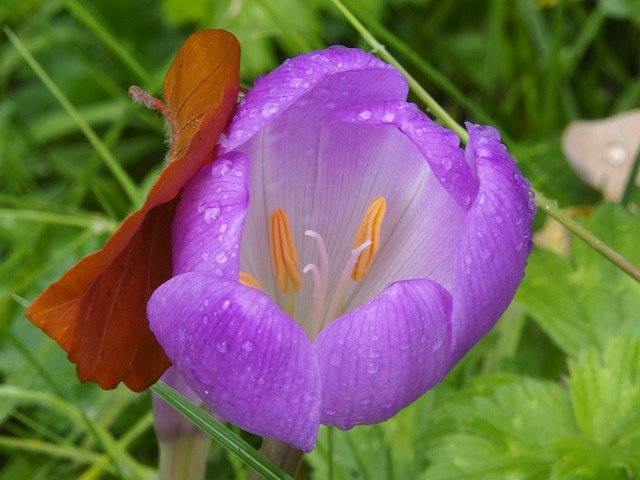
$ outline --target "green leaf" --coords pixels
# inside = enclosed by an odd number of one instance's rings
[[[572,248],[572,259],[565,259],[542,249],[535,250],[531,256],[524,280],[516,296],[517,301],[524,306],[538,324],[562,350],[574,356],[586,345],[603,347],[612,336],[624,333],[640,338],[640,323],[637,318],[640,307],[640,285],[581,241],[573,239]],[[595,210],[584,224],[604,241],[627,256],[630,261],[636,264],[640,263],[640,251],[637,247],[637,242],[640,237],[640,217],[626,212],[622,207],[612,204],[604,204]]]
[[[594,348],[588,350],[576,360],[571,360],[569,364],[571,375],[569,381],[576,421],[583,435],[602,445],[615,445],[630,451],[640,452],[640,342],[639,338],[621,337],[614,337],[608,343],[602,354]],[[640,474],[640,456],[634,454],[635,468]]]
[[[162,382],[159,382],[150,388],[170,405],[228,450],[238,456],[242,461],[265,479],[270,480],[287,479],[292,480],[290,476],[233,432],[227,428],[221,423],[203,410],[192,403],[179,393]]]
[[[635,476],[640,472],[638,452],[640,448],[640,373],[640,340],[618,337],[608,343],[602,357],[595,347],[578,360],[571,362],[571,375],[566,386],[553,382],[517,377],[506,379],[488,377],[477,379],[475,384],[441,405],[435,414],[443,428],[432,437],[428,452],[432,464],[423,474],[425,480],[474,478],[491,479],[515,478],[522,479],[604,479],[627,479],[632,471]]]

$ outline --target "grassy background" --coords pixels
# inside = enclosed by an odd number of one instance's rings
[[[134,204],[106,161],[116,158],[142,196],[159,170],[165,150],[164,126],[158,115],[131,103],[126,93],[131,83],[157,94],[173,56],[188,34],[199,28],[227,28],[239,38],[243,48],[241,80],[245,86],[289,56],[334,44],[366,46],[328,0],[159,0],[3,0],[0,6],[0,24],[11,29],[73,107],[74,119],[2,33],[0,46],[0,480],[23,478],[153,478],[157,456],[148,394],[135,395],[122,388],[105,393],[93,385],[80,385],[62,350],[24,319],[24,307],[76,260],[100,246]],[[396,478],[637,478],[640,474],[640,289],[583,245],[575,244],[566,258],[540,249],[532,255],[526,281],[502,322],[438,388],[385,424],[342,432],[322,432],[317,450],[307,458],[305,473],[322,478]],[[346,3],[454,118],[494,124],[534,185],[564,206],[584,206],[589,226],[634,260],[640,262],[637,200],[626,207],[602,204],[599,193],[582,183],[564,160],[559,141],[566,124],[577,118],[599,118],[637,107],[640,102],[640,4],[635,0],[568,1],[478,0],[352,0]],[[246,478],[247,468],[216,444],[210,453],[210,478]],[[91,144],[80,126],[85,121],[104,145],[104,151]],[[328,437],[333,435],[333,454],[330,461]]]

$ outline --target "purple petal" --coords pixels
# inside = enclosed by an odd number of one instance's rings
[[[187,185],[175,214],[172,230],[174,275],[194,271],[204,271],[226,279],[237,280],[239,273],[239,246],[249,201],[248,194],[248,160],[243,154],[235,152],[218,157],[213,163],[202,168]]]
[[[392,284],[382,293],[366,304],[333,321],[318,336],[314,343],[320,365],[322,384],[322,423],[348,429],[357,424],[377,423],[388,419],[439,382],[448,371],[450,348],[451,295],[437,283],[426,280],[411,280]]]
[[[312,122],[323,116],[324,112],[337,107],[367,102],[381,102],[393,100],[404,100],[408,92],[408,86],[403,76],[391,66],[362,50],[336,46],[326,49],[307,53],[288,60],[268,74],[258,78],[239,106],[227,134],[227,144],[223,145],[224,151],[234,150],[279,117],[292,105],[297,104],[298,109],[303,109]]]
[[[324,235],[330,260],[329,284],[335,284],[350,253],[355,233],[367,206],[374,197],[380,195],[386,198],[387,208],[381,234],[381,246],[371,270],[364,281],[354,286],[348,309],[357,307],[380,292],[394,281],[416,278],[429,278],[449,288],[453,266],[454,246],[471,200],[477,193],[477,181],[465,159],[457,137],[453,132],[434,123],[413,105],[405,102],[388,102],[383,104],[367,104],[342,109],[325,117],[322,126],[313,211],[310,222],[299,228],[310,228]],[[308,261],[315,260],[308,239],[303,245],[301,257]],[[303,292],[303,298],[309,298],[310,292]]]
[[[320,386],[318,365],[310,342],[302,330],[265,295],[258,290],[206,274],[194,272],[174,277],[156,290],[148,303],[150,326],[169,357],[194,391],[225,419],[254,434],[276,438],[306,451],[313,449],[319,425],[320,407]]]
[[[308,240],[304,235],[310,212],[314,211],[314,195],[317,183],[319,147],[322,135],[320,125],[328,113],[338,108],[361,103],[404,99],[407,93],[407,83],[396,70],[362,50],[339,47],[302,55],[287,62],[269,74],[259,79],[238,108],[236,116],[229,128],[225,151],[240,150],[250,158],[252,166],[250,182],[251,207],[248,215],[241,248],[241,269],[255,276],[267,294],[278,300],[282,300],[274,285],[270,257],[269,245],[265,238],[270,213],[277,208],[285,208],[291,224],[294,244],[300,249]]]
[[[478,191],[478,183],[470,166],[465,160],[463,152],[459,147],[459,139],[455,133],[435,123],[413,104],[402,102],[389,102],[376,105],[360,105],[340,111],[337,116],[342,120],[371,126],[393,125],[406,135],[415,145],[425,158],[434,174],[442,185],[456,201],[464,211],[468,210]],[[402,160],[398,159],[399,165]]]
[[[480,185],[477,197],[468,213],[457,245],[453,278],[452,294],[454,299],[452,352],[454,362],[460,359],[495,323],[511,301],[522,279],[528,255],[532,247],[532,233],[531,226],[535,211],[530,185],[521,175],[514,161],[501,143],[498,132],[491,127],[467,124],[469,135],[467,155],[476,168]]]

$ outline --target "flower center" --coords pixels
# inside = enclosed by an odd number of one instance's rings
[[[370,203],[366,209],[355,235],[351,253],[343,268],[330,298],[328,296],[329,260],[325,243],[322,236],[316,231],[306,230],[305,235],[314,239],[319,259],[318,263],[309,263],[301,271],[306,274],[310,272],[312,285],[311,292],[312,305],[307,317],[302,326],[312,340],[327,323],[344,313],[345,301],[355,282],[361,282],[367,275],[373,264],[380,245],[380,232],[386,208],[385,197],[377,196]],[[296,248],[293,238],[288,217],[284,209],[276,209],[271,214],[269,221],[269,238],[273,275],[278,289],[283,295],[284,305],[281,305],[288,315],[295,319],[295,296],[301,286],[301,277]],[[248,273],[240,272],[240,283],[256,288],[260,288],[258,281]]]

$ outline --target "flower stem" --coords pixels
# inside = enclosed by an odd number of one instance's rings
[[[457,134],[463,143],[468,142],[468,134],[465,129],[452,118],[404,68],[350,11],[343,4],[340,0],[332,0],[335,6],[360,34],[363,38],[381,58],[399,70],[405,77],[411,89],[422,101],[438,120]],[[640,269],[611,247],[606,244],[593,233],[568,216],[556,203],[547,198],[539,192],[535,191],[537,205],[561,224],[635,280],[640,282]]]
[[[159,480],[184,479],[191,479],[196,480],[205,478],[207,456],[210,440],[208,436],[201,432],[195,432],[194,434],[178,436],[171,440],[159,442],[160,451]]]
[[[263,455],[270,459],[283,470],[290,475],[295,478],[301,466],[304,452],[295,448],[284,442],[270,438],[264,437],[260,450]],[[250,476],[251,480],[258,480],[262,478],[257,473],[253,472]]]
[[[597,236],[571,217],[553,201],[549,199],[539,192],[536,192],[536,205],[552,217],[566,228],[615,265],[637,281],[640,282],[640,269],[611,247],[598,238]]]

